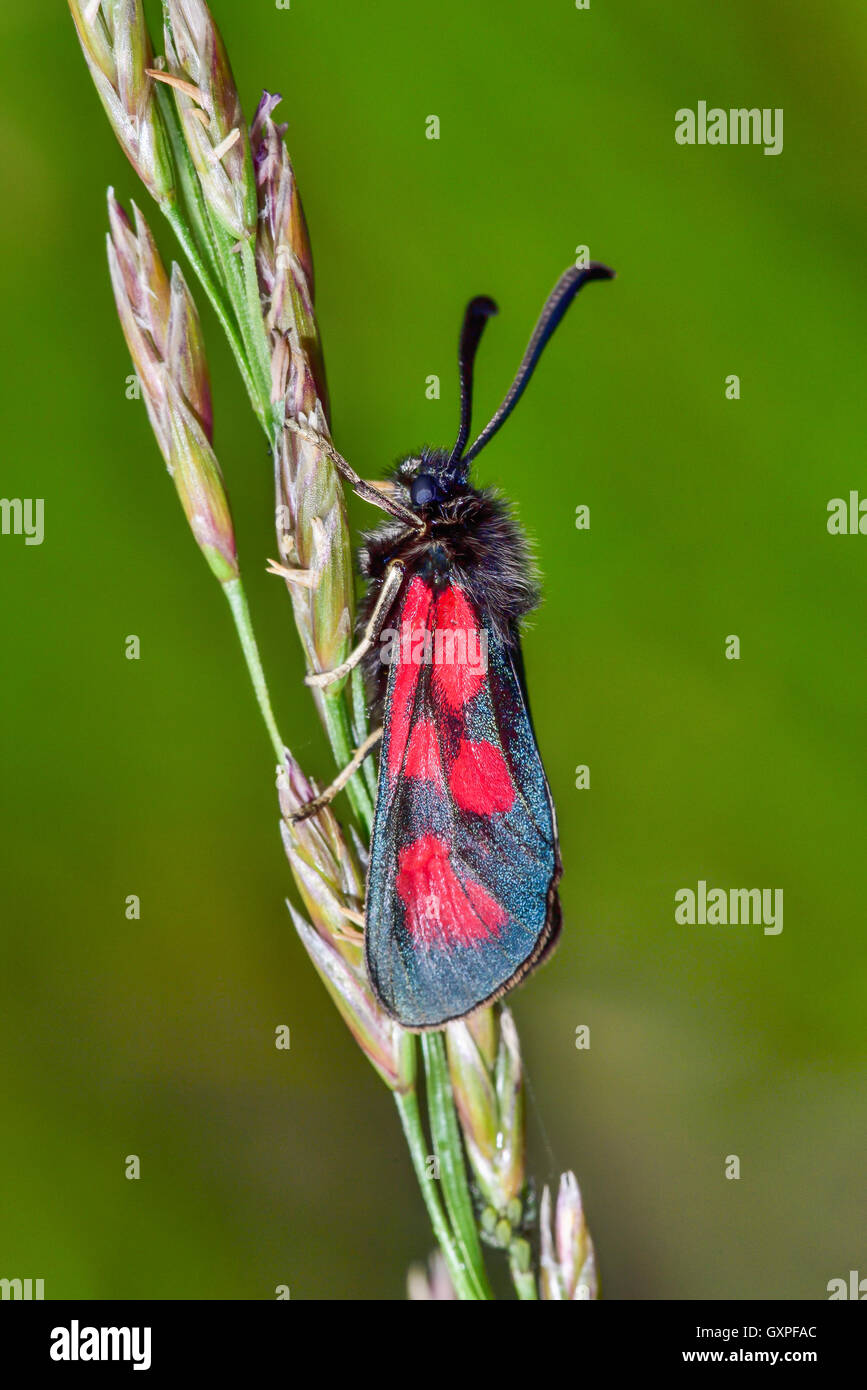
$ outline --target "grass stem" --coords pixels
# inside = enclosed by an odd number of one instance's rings
[[[285,745],[278,730],[254,633],[247,600],[242,582],[239,578],[227,582],[222,586],[231,610],[257,701],[278,761],[283,764]]]

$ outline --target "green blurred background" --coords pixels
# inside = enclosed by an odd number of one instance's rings
[[[502,306],[479,357],[479,422],[505,391],[543,297],[581,243],[620,276],[581,295],[512,422],[481,459],[477,474],[513,496],[546,574],[546,599],[525,640],[535,718],[562,825],[565,932],[557,957],[513,998],[530,1075],[532,1168],[541,1183],[574,1166],[583,1188],[609,1298],[825,1298],[827,1280],[867,1266],[865,1246],[864,923],[866,538],[827,535],[826,502],[864,488],[864,123],[867,15],[859,3],[606,4],[413,2],[214,0],[249,116],[263,85],[279,91],[314,243],[337,443],[365,474],[421,442],[449,443],[456,427],[455,345],[464,301],[486,291]],[[87,76],[63,3],[2,7],[2,110],[3,496],[45,498],[45,544],[0,537],[3,785],[0,1276],[44,1277],[47,1297],[271,1298],[281,1282],[298,1298],[401,1298],[407,1266],[432,1244],[389,1096],[347,1035],[290,926],[269,747],[249,692],[226,607],[191,539],[139,404],[124,398],[128,365],[104,268],[104,186],[140,196]],[[219,453],[229,481],[249,591],[281,724],[309,772],[327,778],[331,759],[306,694],[287,598],[263,567],[274,546],[268,457],[213,317],[206,313]],[[676,145],[674,111],[697,104],[785,108],[785,152]],[[785,931],[675,925],[674,891],[703,879],[716,886],[784,888]],[[141,921],[125,921],[124,897],[141,895]],[[274,1049],[276,1024],[291,1026],[291,1052]],[[141,1155],[141,1181],[124,1179],[126,1154]],[[575,531],[576,504],[591,506],[591,530]],[[141,661],[123,659],[128,633],[141,637]],[[723,658],[727,634],[740,635],[741,661]],[[574,789],[576,764],[591,766],[591,789]],[[167,255],[172,237],[141,195]],[[724,1179],[726,1155],[740,1156],[741,1180]],[[428,374],[441,375],[442,399],[425,399]],[[591,1026],[591,1050],[575,1050],[577,1025]],[[741,400],[725,400],[728,374],[741,376]],[[440,116],[441,140],[424,139],[427,115]]]

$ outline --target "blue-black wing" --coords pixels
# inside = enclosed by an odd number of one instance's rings
[[[368,969],[373,987],[384,1008],[406,1028],[435,1028],[496,998],[528,971],[552,945],[560,924],[556,889],[560,867],[554,811],[512,651],[488,628],[461,588],[453,584],[435,590],[417,575],[410,581],[402,601],[387,687],[377,803],[368,875],[365,934]]]

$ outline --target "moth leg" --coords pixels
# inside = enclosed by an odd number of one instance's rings
[[[367,737],[356,751],[349,763],[345,766],[334,780],[324,791],[301,806],[288,818],[294,823],[304,820],[316,814],[330,802],[358,770],[364,760],[382,738],[383,730],[381,726]]]
[[[326,533],[322,519],[314,516],[310,523],[313,536],[313,557],[309,568],[294,567],[269,559],[266,573],[283,578],[288,584],[303,587],[315,592],[318,587],[328,548]],[[281,552],[297,555],[297,546],[294,538],[284,532],[279,541]]]
[[[388,567],[375,605],[364,631],[362,639],[345,660],[336,667],[329,671],[309,673],[305,678],[305,683],[309,686],[322,688],[344,677],[357,665],[374,644],[403,581],[404,575],[404,566],[398,561],[394,561]]]
[[[319,575],[314,569],[295,569],[285,566],[274,560],[269,559],[265,573],[283,578],[287,583],[314,590],[319,584]]]
[[[327,456],[335,468],[359,496],[403,522],[415,530],[423,531],[425,527],[424,521],[390,494],[389,490],[363,480],[360,476],[326,438],[308,424],[290,418],[285,421],[286,428],[317,447]]]

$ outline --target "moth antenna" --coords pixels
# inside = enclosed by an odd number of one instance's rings
[[[512,412],[525,389],[544,349],[582,285],[592,280],[614,278],[615,272],[603,264],[593,262],[582,268],[570,267],[560,278],[546,301],[514,380],[498,410],[461,460],[467,467],[499,429]]]
[[[471,422],[474,362],[477,349],[488,318],[498,313],[498,305],[488,296],[476,296],[467,306],[460,336],[458,357],[461,399],[459,432],[446,466],[447,473],[456,474],[461,470],[466,475],[466,469],[458,470],[463,451],[469,437]]]

